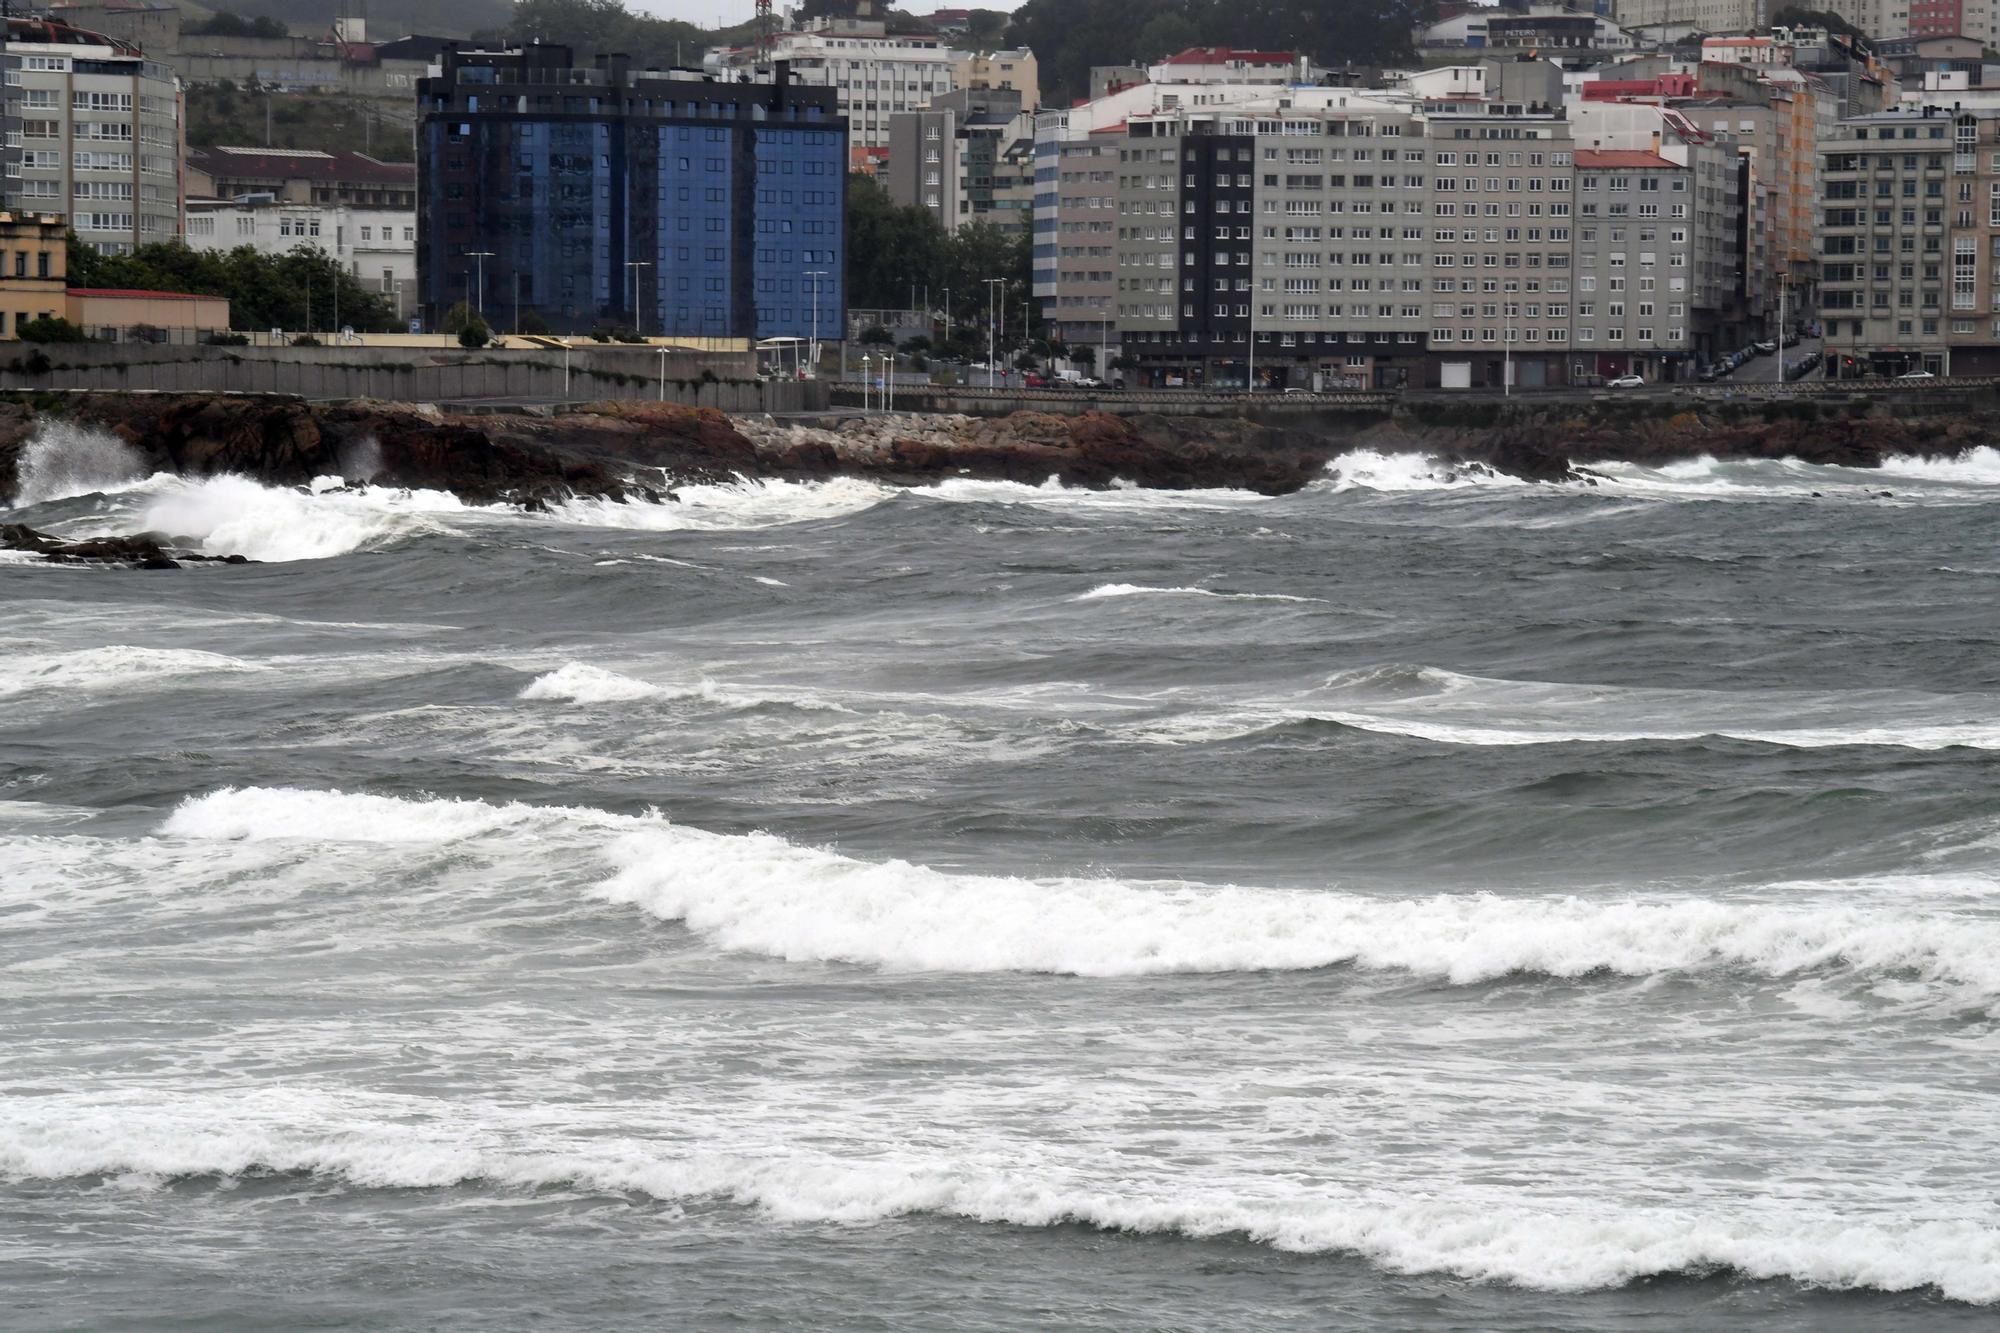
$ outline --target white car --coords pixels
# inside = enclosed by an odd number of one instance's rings
[[[1643,387],[1645,382],[1642,376],[1635,374],[1628,374],[1611,379],[1608,383],[1608,387],[1621,388]]]
[[[1900,380],[1929,380],[1937,378],[1933,373],[1925,370],[1917,370],[1905,373],[1897,377]]]

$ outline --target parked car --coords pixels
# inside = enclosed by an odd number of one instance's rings
[[[1779,345],[1773,340],[1760,340],[1753,343],[1753,348],[1758,355],[1768,355],[1777,351]]]
[[[1039,373],[1029,372],[1024,375],[1023,383],[1026,388],[1040,388],[1047,387],[1048,383],[1047,379]]]
[[[1718,377],[1716,367],[1712,364],[1702,366],[1698,369],[1696,377],[1699,382],[1706,383],[1713,383]]]
[[[1928,370],[1921,369],[1907,372],[1895,378],[1902,380],[1932,380],[1938,377]]]
[[[1615,388],[1632,388],[1645,386],[1645,380],[1638,374],[1628,374],[1616,377],[1608,381],[1608,386]]]

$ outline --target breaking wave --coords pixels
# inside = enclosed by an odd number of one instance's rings
[[[210,652],[187,649],[162,649],[125,645],[112,645],[66,653],[28,655],[0,658],[0,697],[46,692],[50,694],[125,688],[173,678],[220,673],[249,673],[266,669],[261,664]]]
[[[143,528],[193,542],[203,554],[240,555],[260,563],[323,559],[390,544],[405,537],[439,530],[431,515],[463,513],[469,507],[448,492],[375,489],[305,491],[268,486],[236,475],[194,480],[171,479],[140,517]]]
[[[678,500],[659,503],[614,501],[598,498],[578,498],[551,507],[549,513],[559,521],[585,526],[646,531],[716,531],[749,530],[842,518],[868,510],[897,494],[893,487],[850,478],[838,478],[822,482],[774,482],[742,481],[725,484],[680,486],[674,489]]]
[[[849,711],[842,706],[808,694],[785,696],[739,691],[705,678],[688,685],[662,685],[573,661],[556,670],[537,677],[516,696],[525,701],[562,701],[588,705],[643,701],[699,700],[729,708],[751,708],[774,703],[819,711]]]
[[[611,873],[584,876],[593,895],[680,924],[718,948],[798,962],[837,962],[904,971],[1051,973],[1095,977],[1317,969],[1339,966],[1399,971],[1464,986],[1516,974],[1649,976],[1734,968],[1773,978],[1827,969],[1914,977],[1988,1001],[2000,997],[2000,920],[1945,912],[1834,904],[1789,905],[1693,898],[1502,896],[1488,893],[1416,897],[1066,878],[1034,879],[943,872],[903,861],[863,861],[763,834],[723,835],[594,810],[400,798],[279,788],[227,789],[183,802],[160,831],[178,837],[400,844],[518,835],[523,856],[562,847],[565,867],[582,851]]]
[[[1419,492],[1489,486],[1520,488],[1532,483],[1500,473],[1477,463],[1447,462],[1428,455],[1412,453],[1384,453],[1371,448],[1346,451],[1326,465],[1334,491]]]
[[[122,489],[147,477],[145,462],[128,444],[108,431],[57,420],[40,421],[24,447],[17,465],[17,487],[11,502],[17,508],[72,497]]]
[[[1402,1199],[1250,1178],[1198,1182],[1104,1178],[1059,1160],[1011,1169],[896,1151],[867,1160],[799,1149],[755,1154],[670,1146],[651,1136],[575,1132],[560,1121],[519,1122],[499,1109],[437,1118],[419,1098],[356,1098],[250,1089],[236,1097],[131,1098],[80,1106],[67,1097],[17,1102],[0,1124],[0,1179],[66,1181],[118,1177],[126,1184],[296,1176],[362,1189],[562,1189],[754,1208],[775,1222],[863,1224],[918,1214],[1032,1228],[1079,1224],[1114,1232],[1244,1239],[1286,1252],[1350,1254],[1398,1273],[1436,1273],[1557,1292],[1615,1288],[1649,1276],[1731,1274],[1839,1289],[1934,1290],[1950,1300],[1977,1304],[2000,1303],[2000,1233],[1978,1221],[1883,1214],[1855,1216],[1796,1206],[1765,1210],[1628,1207],[1567,1198],[1526,1205],[1439,1193]]]
[[[1229,600],[1251,600],[1302,603],[1315,602],[1323,599],[1283,594],[1230,592],[1193,587],[1156,587],[1118,583],[1100,585],[1071,599],[1078,602],[1141,595],[1187,595]]]

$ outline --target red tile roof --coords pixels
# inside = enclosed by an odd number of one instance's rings
[[[1166,58],[1162,63],[1169,65],[1203,65],[1240,61],[1251,64],[1290,64],[1297,59],[1295,53],[1242,50],[1226,47],[1195,47]]]
[[[140,298],[160,300],[197,301],[223,301],[228,298],[212,295],[169,292],[135,289],[90,289],[68,288],[66,293],[71,296],[118,298]]]
[[[1599,168],[1678,169],[1680,165],[1650,151],[1638,150],[1579,150],[1574,153],[1574,165],[1579,168]]]
[[[246,151],[191,146],[187,151],[187,165],[210,175],[232,179],[281,181],[306,178],[317,182],[394,185],[415,188],[416,170],[414,163],[387,163],[364,154],[345,151],[323,154]]]

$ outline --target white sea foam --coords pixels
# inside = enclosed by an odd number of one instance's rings
[[[147,477],[146,468],[140,456],[119,437],[102,429],[59,420],[40,421],[21,453],[17,469],[17,486],[11,504],[22,507],[70,497],[123,489]]]
[[[1339,965],[1400,970],[1466,985],[1521,972],[1573,978],[1599,972],[1641,976],[1730,966],[1779,977],[1826,967],[1908,972],[2000,997],[2000,922],[1821,906],[1806,909],[1694,899],[1504,897],[1482,893],[1407,899],[1354,894],[952,875],[898,861],[871,863],[798,847],[768,836],[726,837],[673,829],[631,834],[608,849],[619,872],[601,888],[603,895],[684,924],[722,947],[797,961],[839,961],[903,970],[1048,972],[1092,976],[1309,969]]]
[[[1882,475],[1921,481],[1930,481],[1989,486],[2000,485],[2000,450],[1989,446],[1979,446],[1953,457],[1929,458],[1894,456],[1883,460],[1879,469]]]
[[[1946,909],[1935,896],[1907,911],[1891,901],[1782,903],[1608,894],[1599,898],[1469,894],[1417,897],[1063,878],[1034,879],[949,873],[902,861],[867,862],[761,835],[722,835],[594,810],[273,788],[227,789],[185,801],[160,829],[167,837],[403,845],[499,837],[526,853],[554,848],[586,851],[612,872],[592,892],[685,926],[717,947],[792,961],[843,962],[900,971],[1027,972],[1104,977],[1353,967],[1401,971],[1462,985],[1523,973],[1572,978],[1598,973],[1644,976],[1736,968],[1775,978],[1835,969],[1909,977],[1975,1001],[2000,998],[2000,920]]]
[[[1384,453],[1373,448],[1347,451],[1326,464],[1330,480],[1335,491],[1367,490],[1381,492],[1414,492],[1461,489],[1485,486],[1521,488],[1531,483],[1472,464],[1446,462],[1431,456],[1412,453]]]
[[[256,561],[279,562],[328,558],[383,545],[415,534],[438,530],[434,516],[464,513],[469,508],[449,492],[370,489],[316,493],[268,486],[235,475],[190,481],[174,480],[164,488],[138,521],[145,529],[195,541],[203,553],[215,555],[239,554]]]
[[[378,843],[434,843],[452,841],[521,824],[536,817],[536,808],[516,804],[496,805],[477,801],[445,799],[415,800],[351,793],[251,787],[229,788],[184,800],[162,825],[161,834],[171,837],[255,841],[312,841]]]
[[[57,654],[28,654],[0,657],[0,697],[45,693],[51,694],[119,689],[147,685],[161,680],[219,673],[247,673],[266,669],[261,664],[219,654],[189,649],[163,649],[125,645],[107,646]]]
[[[15,1180],[121,1179],[129,1186],[160,1180],[231,1179],[259,1173],[301,1174],[358,1188],[433,1189],[470,1185],[514,1189],[569,1189],[674,1202],[714,1201],[755,1208],[778,1224],[860,1224],[913,1215],[949,1216],[988,1224],[1040,1227],[1076,1224],[1129,1233],[1241,1238],[1289,1252],[1351,1254],[1400,1273],[1440,1273],[1555,1292],[1615,1288],[1648,1276],[1732,1271],[1753,1279],[1785,1279],[1834,1289],[1936,1290],[1950,1300],[1980,1304],[2000,1303],[2000,1234],[1986,1218],[1881,1212],[1856,1216],[1806,1204],[1763,1208],[1627,1207],[1600,1200],[1497,1201],[1445,1189],[1404,1198],[1249,1177],[1189,1181],[1112,1178],[1058,1160],[1011,1167],[893,1149],[864,1160],[792,1147],[750,1154],[623,1134],[575,1134],[492,1107],[438,1107],[413,1099],[362,1099],[253,1088],[228,1098],[19,1099],[0,1119],[0,1178]]]
[[[1271,498],[1250,490],[1220,488],[1170,489],[1143,488],[1118,482],[1107,488],[1066,487],[1053,475],[1038,486],[1008,481],[953,478],[910,491],[914,497],[945,502],[1035,507],[1073,514],[1103,513],[1116,514],[1167,511],[1221,512],[1268,504]]]
[[[1318,690],[1145,724],[1138,738],[1171,741],[1211,741],[1245,736],[1295,722],[1318,721],[1452,745],[1497,746],[1696,740],[1717,737],[1798,748],[1885,746],[1924,750],[1956,747],[2000,750],[2000,701],[1984,695],[1947,696],[1888,690],[1838,692],[1665,689],[1483,678],[1426,667],[1388,666],[1334,676]]]
[[[551,507],[550,514],[559,521],[587,526],[652,531],[724,531],[745,530],[843,518],[872,508],[898,493],[891,487],[850,478],[837,478],[829,481],[801,483],[745,481],[721,485],[677,486],[678,501],[662,503],[624,503],[597,498],[579,498]]]
[[[562,701],[590,705],[650,700],[657,701],[699,700],[727,708],[746,708],[775,703],[823,711],[847,711],[843,706],[806,693],[759,693],[734,689],[705,677],[688,684],[668,685],[658,684],[583,663],[571,662],[556,670],[537,677],[516,697],[531,701]]]
[[[1100,585],[1071,599],[1075,601],[1086,601],[1142,595],[1186,595],[1231,600],[1248,600],[1302,603],[1315,602],[1323,599],[1282,594],[1229,592],[1193,587],[1157,587],[1119,583]]]

